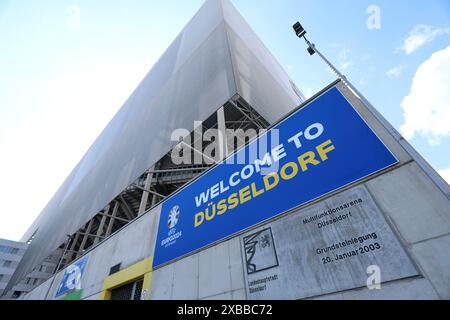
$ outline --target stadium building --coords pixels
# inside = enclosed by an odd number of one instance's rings
[[[337,80],[307,101],[280,65],[228,0],[208,0],[166,51],[94,143],[23,237],[21,257],[8,277],[4,297],[26,299],[124,299],[128,300],[173,299],[301,299],[305,298],[364,299],[398,298],[403,299],[450,299],[450,252],[446,249],[450,240],[450,187],[369,103],[343,81]],[[214,131],[220,135],[207,138]],[[241,156],[249,161],[236,161]]]

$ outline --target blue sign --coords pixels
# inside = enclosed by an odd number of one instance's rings
[[[178,192],[163,203],[154,257],[154,268],[195,251],[304,204],[398,163],[398,161],[335,86],[321,96],[291,115],[260,137]]]
[[[67,267],[61,280],[55,297],[58,297],[68,293],[70,293],[76,290],[81,290],[81,279],[86,265],[88,260],[88,256],[84,257],[68,267]]]

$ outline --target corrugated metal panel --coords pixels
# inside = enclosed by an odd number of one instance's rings
[[[276,122],[299,105],[305,100],[304,96],[300,93],[285,71],[259,38],[236,9],[232,5],[229,1],[223,1],[224,15],[226,24],[238,93],[271,124]]]

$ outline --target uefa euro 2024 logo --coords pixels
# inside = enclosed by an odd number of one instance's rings
[[[182,235],[182,231],[179,231],[174,227],[178,224],[180,216],[180,206],[176,205],[170,211],[168,215],[167,226],[169,230],[168,232],[168,236],[167,238],[162,240],[161,243],[162,246],[167,247],[172,245],[176,243],[177,239],[179,239]]]
[[[177,224],[179,220],[180,214],[180,208],[177,204],[177,206],[174,206],[169,213],[167,225],[169,229],[173,229]]]

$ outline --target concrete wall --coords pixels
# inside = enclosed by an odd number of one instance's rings
[[[365,184],[377,204],[382,210],[389,223],[418,268],[421,276],[415,278],[396,281],[382,285],[382,290],[370,290],[365,288],[317,297],[316,299],[450,299],[450,252],[447,248],[450,244],[450,202],[431,180],[425,175],[415,162],[411,162],[365,183]]]
[[[245,299],[245,295],[242,260],[239,245],[239,239],[235,238],[176,262],[153,272],[150,299]],[[120,262],[122,270],[144,259],[152,256],[155,243],[160,211],[160,207],[157,207],[102,243],[87,254],[89,260],[82,278],[83,299],[98,299],[102,290],[104,280],[109,274],[110,268]],[[32,300],[45,298],[52,279],[49,280],[28,294],[23,298]],[[48,299],[53,299],[64,272],[58,272],[48,294]]]
[[[86,254],[88,257],[87,265],[83,275],[81,284],[83,291],[82,299],[94,299],[98,298],[102,290],[104,280],[109,274],[111,267],[121,263],[121,269],[126,268],[144,259],[152,256],[152,251],[154,247],[160,210],[160,205],[141,217],[98,245]],[[52,278],[25,296],[24,299],[40,299],[44,298]],[[64,273],[64,269],[56,275],[48,295],[49,299],[55,298],[56,292]],[[42,289],[45,285],[47,289]]]
[[[372,290],[362,288],[313,297],[311,299],[450,299],[450,210],[450,202],[446,195],[449,190],[443,190],[402,147],[396,137],[344,87],[338,85],[366,121],[396,156],[400,160],[399,164],[391,169],[347,187],[346,190],[364,184],[398,239],[418,270],[420,275],[415,277],[384,283],[381,290]],[[247,299],[244,278],[244,266],[240,243],[240,235],[213,246],[153,271],[150,293],[150,299]],[[103,281],[108,275],[111,266],[121,262],[123,269],[153,255],[161,207],[157,207],[100,244],[88,253],[89,261],[82,279],[83,299],[99,299]],[[25,299],[43,299],[50,284],[50,280],[26,296]],[[48,297],[53,297],[62,276],[60,271],[53,284]],[[314,203],[324,201],[320,199]]]
[[[178,261],[153,272],[153,281],[151,293],[151,299],[159,300],[172,299],[170,300],[185,299],[193,300],[204,299],[223,299],[236,300],[245,299],[245,293],[243,267],[239,242],[239,238],[235,238],[219,244],[201,252]]]

